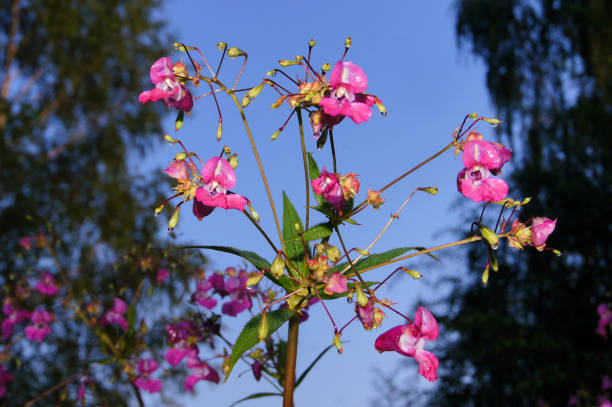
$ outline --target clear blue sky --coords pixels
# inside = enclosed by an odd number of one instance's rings
[[[213,64],[217,59],[216,42],[225,41],[249,52],[249,62],[240,84],[245,87],[257,85],[267,71],[277,66],[277,60],[305,54],[311,37],[317,41],[312,58],[316,67],[325,62],[335,63],[341,57],[345,37],[352,36],[353,45],[347,58],[364,68],[369,80],[368,92],[381,97],[390,113],[387,118],[374,114],[371,120],[358,126],[347,118],[335,131],[340,173],[356,172],[360,175],[363,199],[369,185],[376,189],[438,150],[449,142],[453,130],[466,113],[494,114],[485,90],[483,66],[469,55],[469,49],[458,50],[454,33],[454,12],[450,2],[387,1],[383,2],[335,1],[206,2],[194,0],[168,2],[162,14],[179,41],[199,47]],[[415,187],[436,185],[440,188],[439,196],[417,195],[372,252],[377,252],[400,246],[429,246],[454,240],[448,230],[464,222],[465,217],[457,206],[456,175],[463,165],[449,152],[432,164],[403,181],[383,195],[387,201],[378,212],[368,209],[356,219],[365,226],[348,226],[342,229],[349,246],[366,247],[388,219]],[[373,348],[376,336],[403,321],[390,313],[379,331],[366,332],[355,323],[344,332],[344,356],[329,352],[296,392],[296,406],[365,406],[376,397],[375,379],[376,369],[390,373],[404,357],[390,352],[381,355]],[[190,149],[199,153],[203,160],[218,154],[223,144],[228,144],[239,156],[237,192],[248,196],[261,216],[262,225],[271,236],[275,235],[274,223],[246,136],[230,100],[223,97],[224,129],[222,144],[215,140],[217,114],[212,98],[197,100],[194,111],[178,134]],[[302,167],[296,120],[289,124],[277,141],[269,142],[269,136],[281,125],[289,111],[288,107],[269,110],[276,93],[267,88],[247,109],[247,117],[255,136],[274,195],[277,208],[281,208],[283,188],[303,216],[305,205]],[[228,245],[255,251],[269,258],[274,254],[239,212],[218,210],[200,223],[185,211],[176,230],[181,241],[202,244]],[[440,297],[442,288],[436,285],[441,273],[457,273],[464,268],[462,259],[439,253],[445,262],[440,266],[424,260],[402,265],[420,270],[424,276],[420,281],[396,278],[384,294],[412,317],[419,298],[431,300]],[[251,374],[237,375],[247,367],[238,365],[228,383],[217,385],[201,382],[196,387],[196,397],[182,400],[187,406],[224,406],[253,392],[272,390],[265,382],[256,383]],[[332,339],[332,327],[320,306],[313,309],[310,320],[301,326],[298,362],[298,375]],[[146,161],[155,167],[164,168],[178,150],[166,145],[157,149]],[[209,252],[212,269],[241,264],[241,259]],[[314,139],[308,138],[307,146],[321,166],[331,167],[331,156],[328,149],[316,151]],[[338,323],[342,324],[353,315],[351,305],[338,301],[331,307]],[[220,79],[230,83],[240,65],[238,60],[226,60]],[[226,336],[236,338],[246,319],[245,315],[226,329]],[[279,405],[281,399],[263,399],[243,404],[249,406]],[[367,278],[380,281],[390,270],[376,270]],[[173,116],[168,116],[164,125],[168,133],[173,133]],[[418,371],[416,361],[401,368]],[[168,43],[168,53],[175,59],[179,57]],[[427,387],[426,380],[418,376],[417,385]],[[159,404],[159,396],[152,396],[151,405]],[[481,126],[484,133],[492,136],[492,131]],[[435,352],[435,343],[427,345]]]

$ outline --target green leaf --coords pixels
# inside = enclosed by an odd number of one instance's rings
[[[312,180],[320,177],[320,171],[316,162],[310,153],[307,154],[308,160],[308,168],[311,181]],[[321,205],[324,201],[321,195],[322,194],[316,194],[315,192],[314,196],[319,205]]]
[[[230,407],[232,407],[244,401],[255,399],[272,396],[283,396],[283,394],[281,393],[263,392],[259,392],[261,393],[254,393],[231,404]]]
[[[187,249],[191,248],[202,249],[206,249],[218,251],[233,254],[243,258],[248,261],[259,270],[267,269],[271,269],[271,264],[256,253],[250,251],[240,250],[232,247],[211,245],[205,245],[201,246],[183,246],[178,249]],[[278,278],[273,277],[269,272],[265,272],[266,277],[274,283],[284,288],[289,291],[293,291],[293,284],[289,278],[285,276]]]
[[[319,360],[323,357],[325,353],[335,346],[332,344],[325,348],[314,360],[308,367],[300,376],[295,383],[295,389],[299,386],[306,376]]]
[[[321,239],[325,238],[329,236],[333,233],[333,229],[329,223],[324,223],[313,226],[309,229],[303,233],[302,237],[304,241],[312,241]],[[300,241],[299,237],[293,240]]]
[[[258,337],[258,329],[261,318],[261,314],[254,317],[246,324],[235,343],[232,352],[228,366],[228,370],[226,374],[225,380],[226,382],[235,364],[243,354],[255,346],[259,342]],[[281,309],[270,312],[267,312],[268,328],[268,336],[270,335],[278,329],[288,320],[297,314],[293,311],[286,309]]]
[[[300,231],[303,231],[303,225],[293,205],[290,201],[285,192],[283,190],[283,238],[286,243],[285,244],[286,255],[301,269],[303,268],[304,248],[300,239],[299,238],[299,234],[295,226],[297,223]],[[300,276],[293,276],[299,279]],[[292,272],[291,268],[288,269]]]

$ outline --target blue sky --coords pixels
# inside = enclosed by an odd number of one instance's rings
[[[342,55],[344,40],[349,35],[354,43],[346,59],[361,66],[369,78],[368,92],[381,97],[390,114],[385,118],[375,113],[370,121],[357,126],[348,118],[334,130],[340,173],[358,172],[362,187],[360,198],[364,198],[369,184],[375,190],[446,145],[466,112],[494,116],[484,84],[484,66],[469,55],[469,49],[458,49],[454,33],[454,13],[451,3],[442,1],[421,2],[403,1],[369,2],[329,1],[205,2],[188,0],[168,2],[162,12],[177,40],[199,47],[213,65],[218,60],[217,41],[223,41],[249,52],[249,60],[239,88],[257,85],[268,70],[277,67],[277,60],[306,54],[309,39],[317,40],[312,59],[316,67],[325,62],[335,63]],[[400,246],[430,246],[455,240],[449,229],[465,224],[465,206],[459,207],[454,177],[463,166],[450,152],[383,194],[387,202],[379,211],[367,209],[356,220],[364,226],[347,226],[342,230],[348,246],[366,247],[415,187],[436,185],[441,190],[437,196],[417,195],[372,251],[377,252]],[[390,313],[378,332],[366,332],[355,323],[344,332],[344,356],[330,351],[296,392],[296,406],[310,405],[361,406],[376,398],[375,371],[393,372],[404,357],[394,353],[377,354],[373,344],[377,335],[403,321]],[[177,136],[204,160],[218,154],[224,143],[239,155],[236,192],[249,197],[262,219],[262,228],[275,237],[274,222],[247,138],[231,100],[221,97],[224,125],[222,144],[215,141],[217,114],[212,98],[200,99]],[[282,193],[284,189],[302,216],[305,210],[303,173],[296,119],[290,123],[274,143],[268,140],[289,114],[289,108],[269,109],[277,94],[268,87],[247,109],[247,118],[254,134],[278,209],[282,208]],[[200,223],[185,210],[176,229],[180,242],[226,245],[252,250],[272,259],[272,251],[239,212],[218,210]],[[444,273],[459,274],[464,267],[462,258],[442,253],[443,265],[424,260],[400,264],[420,270],[424,276],[420,281],[396,278],[383,294],[413,317],[419,298],[430,300],[439,298],[444,290],[437,282]],[[256,383],[251,374],[237,375],[247,367],[238,365],[227,384],[198,383],[195,397],[180,400],[186,406],[224,406],[253,392],[272,390],[265,382]],[[319,305],[312,310],[310,320],[301,326],[298,361],[298,375],[332,339],[332,327]],[[146,160],[153,167],[164,168],[179,149],[162,145]],[[239,258],[207,252],[213,270],[243,264]],[[352,318],[352,306],[340,300],[330,306],[338,324]],[[307,137],[307,147],[321,166],[332,167],[329,150],[316,151],[314,139]],[[242,60],[225,60],[220,79],[231,84]],[[236,338],[247,316],[226,327],[226,336]],[[279,400],[266,399],[244,403],[248,406],[278,405]],[[380,280],[393,269],[373,271],[368,280]],[[417,362],[401,366],[409,375],[418,371]],[[164,131],[173,134],[173,116],[167,116]],[[417,377],[417,386],[428,387],[425,378]],[[180,56],[168,45],[168,53],[175,59]],[[486,136],[493,137],[492,130],[480,126]],[[323,219],[311,214],[314,224]],[[149,398],[154,406],[159,396]],[[435,352],[435,343],[427,345]]]

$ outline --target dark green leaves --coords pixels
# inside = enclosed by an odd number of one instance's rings
[[[258,337],[258,329],[261,319],[261,313],[251,319],[245,326],[236,341],[232,351],[225,379],[226,382],[234,366],[241,356],[246,352],[255,346],[259,342]],[[281,309],[273,311],[267,312],[268,328],[268,337],[279,328],[296,313],[287,309]]]
[[[285,242],[285,248],[287,257],[299,268],[303,268],[303,259],[305,254],[303,245],[299,236],[303,231],[303,225],[293,205],[290,201],[285,192],[283,192],[283,238]],[[292,273],[296,272],[290,268],[289,269]]]

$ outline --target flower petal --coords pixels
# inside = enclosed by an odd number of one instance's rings
[[[228,161],[220,157],[213,157],[206,162],[202,171],[202,178],[205,183],[208,184],[215,181],[225,189],[228,190],[234,188],[236,184],[236,180],[235,171]]]
[[[368,83],[367,77],[363,70],[357,65],[349,61],[338,61],[335,65],[330,75],[330,85],[335,88],[341,85],[350,85],[351,89],[354,93],[359,93],[363,92],[367,89]]]
[[[424,307],[420,306],[417,309],[414,324],[421,332],[421,336],[427,340],[434,340],[438,337],[439,331],[438,325],[436,320],[432,313]]]

